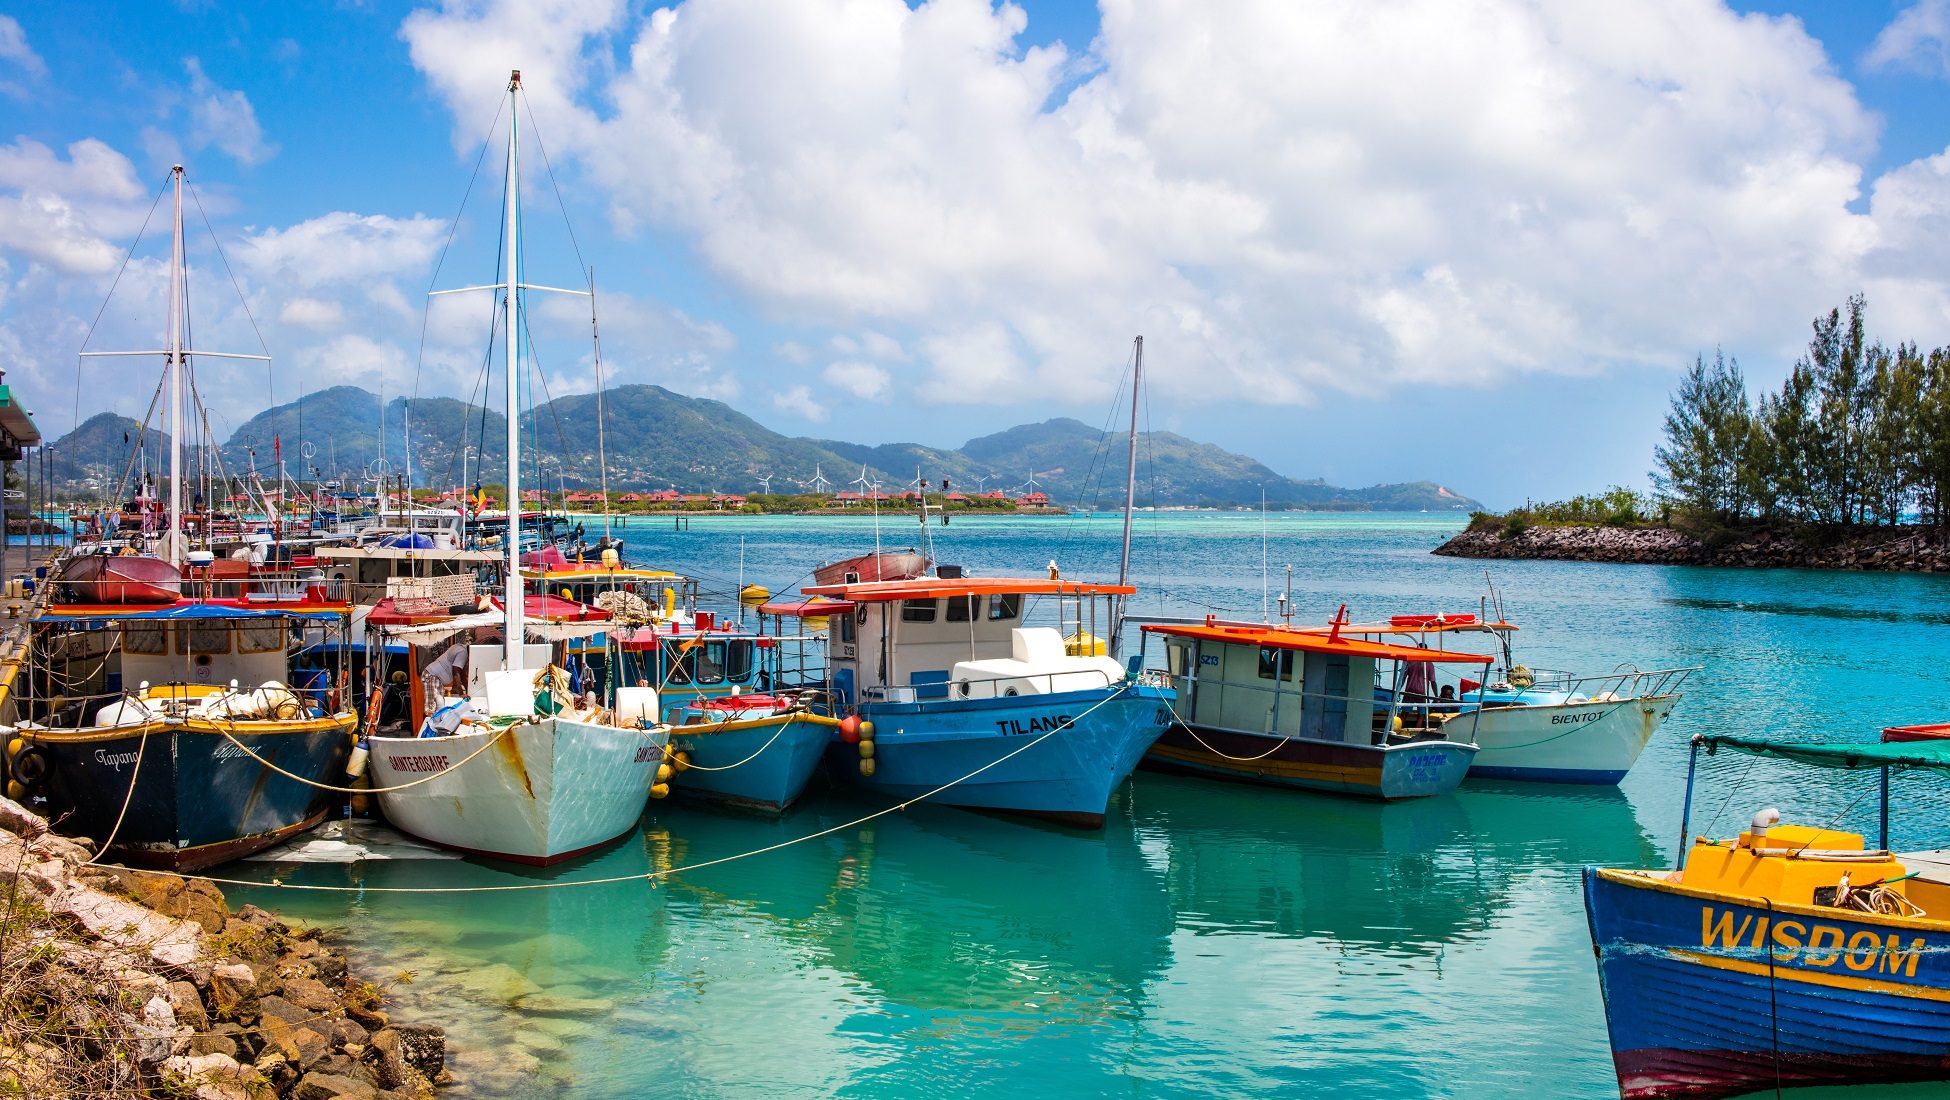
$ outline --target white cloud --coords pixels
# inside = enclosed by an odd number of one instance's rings
[[[839,361],[828,365],[822,372],[822,378],[830,385],[864,400],[885,402],[892,394],[891,377],[887,371],[870,363],[855,361]]]
[[[124,249],[108,240],[108,236],[134,233],[142,191],[129,160],[99,140],[87,139],[69,144],[66,161],[45,145],[23,138],[0,148],[0,187],[13,192],[0,191],[0,253],[11,252],[66,273],[94,275],[114,270]]]
[[[1931,75],[1950,75],[1950,0],[1918,0],[1893,19],[1877,36],[1864,57],[1865,63],[1872,68],[1905,68]]]
[[[447,228],[432,218],[418,215],[406,218],[333,211],[284,228],[261,229],[247,236],[237,254],[240,265],[261,275],[294,287],[314,287],[400,277],[425,278]]]
[[[306,297],[295,297],[284,301],[277,318],[282,323],[317,329],[333,329],[345,324],[345,310],[338,302]]]
[[[769,310],[850,332],[833,344],[842,359],[870,358],[893,374],[934,373],[937,400],[1099,400],[1115,386],[1131,333],[1147,333],[1167,398],[1303,402],[1322,391],[1428,384],[1500,385],[1519,375],[1679,362],[1704,342],[1772,347],[1858,285],[1878,228],[1851,210],[1879,125],[1796,19],[1734,13],[1713,0],[1652,0],[1608,7],[1525,0],[1189,4],[1168,0],[1105,0],[1094,56],[1021,45],[1029,14],[978,0],[802,4],[693,0],[640,17],[624,10],[477,0],[416,12],[403,27],[416,62],[455,112],[457,144],[478,140],[480,105],[504,77],[494,44],[525,42],[542,61],[526,72],[559,160],[565,150],[605,192],[620,231],[651,224],[687,235],[713,271]]]
[[[816,399],[808,387],[804,385],[796,385],[772,394],[771,405],[779,412],[815,423],[824,423],[829,417],[828,408]]]
[[[215,147],[241,164],[252,167],[276,155],[277,145],[265,141],[252,104],[243,92],[222,87],[208,77],[198,58],[190,57],[184,62],[189,78],[189,114],[194,147]]]
[[[773,347],[773,352],[778,358],[795,365],[804,365],[810,361],[812,354],[811,350],[801,343],[789,340],[780,342]]]
[[[0,93],[16,98],[25,98],[28,93],[27,83],[37,82],[47,76],[46,64],[31,47],[24,31],[16,19],[0,14],[0,71],[8,71],[9,77],[0,77]]]

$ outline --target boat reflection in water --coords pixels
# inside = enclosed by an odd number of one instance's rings
[[[1142,772],[1131,790],[1132,813],[1143,849],[1161,864],[1176,919],[1171,973],[1150,991],[1149,1039],[1129,1073],[1166,1082],[1187,1061],[1237,1068],[1227,1082],[1237,1091],[1332,1095],[1442,1095],[1477,1094],[1542,1095],[1533,1067],[1547,1062],[1562,1069],[1559,1096],[1608,1088],[1610,1069],[1598,997],[1576,984],[1593,966],[1576,909],[1579,866],[1589,853],[1644,859],[1656,852],[1627,799],[1614,788],[1484,784],[1439,797],[1386,803],[1294,798],[1277,790],[1215,784]]]
[[[397,1021],[441,1024],[449,1036],[449,1066],[464,1085],[442,1093],[452,1098],[527,1095],[561,1086],[582,1094],[588,1067],[614,1061],[625,1070],[633,1059],[646,1064],[651,1055],[621,1036],[660,1012],[649,1003],[653,976],[666,968],[669,945],[662,891],[648,879],[652,870],[666,865],[667,853],[642,834],[593,854],[544,869],[505,863],[484,864],[423,846],[368,821],[331,822],[311,838],[231,866],[233,877],[347,889],[341,892],[225,887],[230,904],[256,903],[284,918],[336,927],[354,973],[385,988],[387,1010]]]
[[[1117,1076],[1150,1013],[1148,992],[1169,970],[1172,918],[1166,892],[1126,813],[1113,809],[1102,834],[1082,834],[1056,826],[965,814],[945,807],[919,807],[780,851],[677,875],[667,898],[686,952],[709,957],[715,984],[697,995],[718,998],[711,1046],[665,1072],[674,1092],[705,1091],[775,1069],[781,1085],[885,1094],[948,1094],[962,1090],[1002,1042],[1011,1050],[1010,1086],[1058,1095]],[[818,799],[786,820],[719,817],[700,829],[695,815],[670,814],[683,864],[694,865],[779,843],[867,815],[880,806],[866,797]],[[776,1052],[782,1042],[801,1051],[788,1060]]]

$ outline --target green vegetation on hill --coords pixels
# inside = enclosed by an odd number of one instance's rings
[[[855,488],[861,473],[888,493],[898,493],[919,474],[938,492],[944,482],[968,496],[987,491],[1040,489],[1058,506],[1111,507],[1122,504],[1126,434],[1105,434],[1074,419],[1056,419],[980,437],[953,451],[905,443],[873,445],[782,436],[719,401],[689,397],[652,385],[625,385],[603,394],[609,488],[614,491],[675,489],[695,493],[755,493],[769,474],[775,494],[807,491],[817,472],[831,493]],[[1284,477],[1252,459],[1166,431],[1140,434],[1139,502],[1153,507],[1258,506],[1262,493],[1272,509],[1462,510],[1476,503],[1430,481],[1349,489]],[[271,471],[274,446],[280,444],[286,470],[294,477],[357,481],[373,476],[381,455],[379,398],[361,388],[338,385],[256,414],[234,433],[221,452],[233,473],[255,460],[260,471]],[[505,419],[498,413],[448,397],[411,400],[413,483],[437,488],[505,479]],[[553,490],[590,490],[600,484],[596,394],[562,396],[524,414],[524,482]],[[400,475],[407,446],[408,400],[396,397],[384,409],[385,470]],[[121,429],[98,426],[99,416],[56,446],[125,463],[129,448],[108,446]]]

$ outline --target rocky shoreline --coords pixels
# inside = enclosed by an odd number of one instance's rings
[[[394,1022],[383,1008],[385,990],[350,973],[344,954],[326,943],[319,928],[294,928],[254,905],[231,912],[220,890],[206,882],[89,863],[90,845],[49,832],[48,822],[10,800],[0,799],[0,1095],[172,1097],[202,1100],[427,1100],[447,1082],[445,1032],[441,1027]]]
[[[1697,565],[1759,568],[1804,568],[1919,572],[1950,572],[1950,543],[1938,543],[1929,529],[1920,527],[1889,527],[1824,539],[1811,533],[1761,529],[1736,533],[1724,541],[1704,542],[1680,531],[1661,527],[1533,526],[1512,533],[1499,526],[1480,525],[1458,534],[1432,552],[1444,556],[1486,559],[1553,560],[1640,564]]]

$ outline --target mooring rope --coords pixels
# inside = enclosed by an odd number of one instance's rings
[[[653,882],[683,873],[744,860],[836,834],[912,807],[977,777],[1073,726],[1075,722],[1123,696],[1130,689],[1127,684],[1082,712],[1068,724],[1060,724],[1007,753],[958,778],[915,797],[852,820],[808,834],[748,851],[677,867],[634,874],[571,881],[468,887],[396,887],[346,886],[288,883],[276,878],[268,882],[163,871],[148,872],[185,880],[204,881],[219,885],[327,893],[378,894],[463,894],[516,892],[597,886],[639,881]]]

